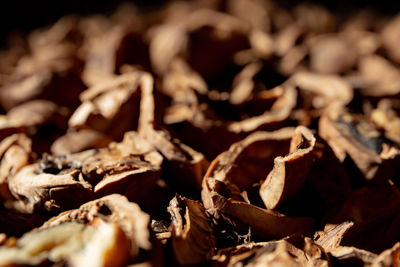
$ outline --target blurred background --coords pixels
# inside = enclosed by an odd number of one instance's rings
[[[134,3],[141,10],[145,12],[158,8],[170,1],[164,0],[132,0],[134,1],[118,0],[99,1],[93,0],[68,0],[48,1],[14,0],[3,2],[0,11],[0,49],[7,48],[7,37],[9,33],[15,31],[28,32],[33,29],[51,24],[64,15],[73,13],[76,14],[90,14],[97,13],[110,14],[121,4],[127,2]],[[371,9],[378,13],[382,13],[386,15],[390,15],[400,11],[400,1],[382,0],[338,0],[338,1],[324,0],[302,1],[303,2],[309,2],[321,4],[340,16],[347,16],[351,15],[353,11],[366,8]],[[299,2],[294,0],[279,0],[278,3],[289,7]]]

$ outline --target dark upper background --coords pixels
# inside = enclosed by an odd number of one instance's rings
[[[130,2],[125,0],[109,0],[105,1],[97,0],[60,0],[56,1],[30,0],[11,0],[6,3],[3,2],[0,7],[0,48],[6,48],[6,37],[8,33],[15,30],[19,30],[23,32],[28,32],[33,29],[51,24],[64,15],[72,13],[79,14],[86,14],[99,13],[110,14],[120,4],[124,2]],[[312,2],[324,5],[337,14],[346,16],[352,13],[352,11],[368,7],[381,13],[390,15],[400,11],[400,1],[382,0],[339,0],[335,1],[323,0],[309,0],[306,2]],[[158,7],[167,2],[167,0],[130,0],[143,10],[150,10]],[[298,2],[294,0],[278,0],[276,1],[288,6]]]

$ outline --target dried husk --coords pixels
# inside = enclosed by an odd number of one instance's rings
[[[52,102],[45,100],[33,100],[17,106],[9,110],[6,115],[2,115],[0,119],[1,120],[0,139],[2,139],[14,133],[23,133],[33,139],[33,150],[36,152],[49,152],[51,144],[66,128],[67,119],[66,116],[68,112],[66,110]]]
[[[140,250],[155,252],[157,246],[153,246],[151,234],[149,227],[150,217],[135,204],[129,202],[121,195],[111,195],[101,199],[87,203],[78,209],[65,212],[51,219],[38,229],[33,230],[17,240],[15,245],[0,248],[2,264],[31,265],[39,265],[43,263],[65,263],[71,266],[79,266],[83,264],[93,266],[124,266],[133,259],[139,259]]]
[[[147,73],[137,71],[125,73],[105,82],[100,82],[84,91],[80,96],[82,103],[75,111],[69,119],[69,127],[78,129],[85,128],[90,128],[99,131],[104,132],[108,135],[116,139],[122,138],[121,133],[130,130],[136,130],[138,126],[140,98],[141,90],[145,90],[146,82],[149,78]]]
[[[295,129],[295,132],[290,144],[290,154],[283,157],[279,156],[274,159],[274,164],[273,169],[269,173],[265,181],[261,184],[260,191],[260,195],[265,205],[269,209],[274,209],[280,205],[284,201],[292,197],[303,187],[306,179],[313,163],[313,152],[316,140],[312,133],[306,128],[301,126]]]
[[[113,223],[118,225],[124,232],[131,242],[130,253],[132,257],[137,257],[141,249],[147,251],[152,249],[153,247],[150,229],[149,231],[150,216],[141,210],[139,206],[135,203],[129,202],[124,196],[117,194],[113,194],[84,204],[78,209],[63,212],[57,216],[52,218],[41,226],[40,229],[44,229],[67,222],[82,222],[89,224],[98,217],[108,223]]]
[[[225,218],[232,223],[240,228],[249,226],[254,230],[255,234],[267,238],[277,238],[296,233],[306,233],[311,230],[313,222],[312,218],[305,218],[287,217],[277,212],[261,208],[248,203],[241,193],[244,189],[249,189],[251,185],[262,180],[273,167],[273,160],[279,153],[284,154],[289,151],[290,141],[294,131],[293,127],[283,129],[269,133],[258,132],[251,135],[244,140],[236,144],[232,145],[229,151],[223,153],[212,162],[207,172],[203,181],[202,199],[207,211],[217,219]]]
[[[172,138],[167,131],[157,129],[155,121],[156,117],[155,102],[153,90],[153,80],[149,75],[142,89],[140,104],[140,116],[138,124],[138,133],[155,147],[163,156],[165,158],[163,172],[163,177],[173,183],[187,185],[191,187],[199,189],[201,186],[202,178],[209,164],[207,160],[203,154],[182,143],[179,139]]]
[[[175,198],[171,200],[168,210],[171,215],[172,248],[173,248],[175,260],[180,265],[191,265],[203,263],[210,261],[214,253],[214,249],[216,245],[216,241],[214,235],[204,208],[200,202],[191,200],[183,197],[176,196]]]
[[[72,130],[68,132],[64,135],[58,138],[52,143],[51,150],[52,154],[57,155],[64,155],[76,153],[81,152],[85,150],[93,149],[105,147],[111,142],[110,138],[109,138],[102,133],[98,131],[90,129],[82,129],[77,131]]]
[[[396,166],[395,162],[399,155],[398,149],[388,144],[380,144],[379,139],[379,132],[363,118],[359,121],[355,116],[340,109],[340,106],[333,106],[324,112],[319,122],[319,133],[329,144],[339,160],[343,162],[348,154],[367,180],[380,179],[386,179],[391,178],[395,171]]]
[[[220,251],[218,255],[214,257],[214,266],[236,266],[240,265],[247,266],[265,266],[265,264],[283,266],[330,266],[331,262],[328,256],[322,248],[313,242],[310,238],[306,238],[299,236],[291,236],[278,241],[261,242],[253,243],[249,243],[232,248]]]
[[[28,37],[28,42],[31,53],[27,54],[20,58],[14,70],[3,85],[0,91],[0,104],[7,110],[15,106],[35,98],[51,100],[60,105],[75,108],[79,103],[77,98],[79,94],[84,88],[80,75],[82,62],[76,56],[77,48],[80,44],[80,35],[76,26],[78,20],[76,17],[70,16],[61,19],[48,29],[34,32]]]
[[[3,200],[13,200],[13,196],[9,190],[8,183],[9,177],[13,176],[23,167],[31,163],[33,159],[31,148],[31,140],[24,134],[13,134],[4,139],[0,144],[0,156],[1,160],[0,165],[0,195]]]
[[[97,150],[89,150],[67,156],[51,157],[43,157],[40,163],[34,163],[23,168],[9,180],[9,188],[14,197],[19,201],[14,204],[16,209],[31,212],[38,210],[51,212],[60,211],[78,206],[96,197],[100,197],[114,193],[120,193],[126,195],[129,199],[137,201],[147,194],[155,185],[157,180],[160,176],[160,170],[162,162],[162,157],[151,145],[134,132],[127,132],[122,143],[111,143],[109,147]],[[80,197],[70,198],[71,193]]]

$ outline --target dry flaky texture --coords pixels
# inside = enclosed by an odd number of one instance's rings
[[[216,241],[214,236],[203,206],[200,202],[194,201],[186,198],[176,197],[171,200],[168,210],[171,215],[172,237],[172,245],[177,263],[181,265],[190,265],[203,263],[209,261],[214,253],[214,249],[216,245]]]
[[[274,172],[273,161],[280,158],[276,156],[287,153],[287,151],[296,149],[296,147],[291,148],[290,140],[295,132],[293,128],[285,128],[274,132],[257,132],[249,136],[242,141],[231,146],[230,150],[220,155],[212,162],[203,182],[202,199],[207,211],[217,219],[227,217],[227,221],[231,220],[242,226],[249,226],[254,230],[255,234],[265,237],[279,238],[294,233],[306,233],[311,230],[313,223],[313,218],[305,218],[288,217],[277,212],[261,208],[251,204],[242,195],[241,191],[248,189],[254,184],[265,178],[269,171]],[[301,131],[308,131],[304,128],[300,128],[296,133],[301,135]],[[307,132],[309,138],[313,138],[311,133]],[[295,140],[292,146],[298,146]],[[309,163],[305,168],[310,168]],[[301,187],[302,183],[300,180],[299,184]],[[310,140],[312,143],[316,140]],[[262,188],[259,190],[267,190]],[[283,181],[282,185],[285,186]]]
[[[59,134],[65,130],[67,120],[66,116],[68,111],[50,101],[44,100],[32,100],[15,107],[9,110],[6,115],[1,115],[0,138],[2,139],[14,133],[23,133],[34,139],[33,147],[35,151],[40,152],[48,151],[51,144]]]
[[[283,3],[272,0],[196,0],[192,1],[174,1],[150,10],[125,4],[109,15],[67,15],[46,28],[33,31],[26,35],[15,33],[10,38],[8,50],[0,51],[0,265],[11,266],[31,265],[48,266],[177,266],[188,265],[223,266],[398,266],[400,258],[400,90],[399,15],[384,17],[372,10],[354,11],[333,10],[311,3]]]
[[[31,141],[26,135],[22,134],[13,134],[3,140],[0,144],[0,155],[1,159],[0,168],[0,195],[2,199],[7,200],[12,200],[13,198],[9,190],[8,185],[9,178],[14,175],[23,167],[29,164],[32,159],[31,150]]]
[[[261,242],[255,243],[250,243],[233,248],[221,250],[219,254],[214,257],[217,266],[263,266],[267,265],[280,266],[330,266],[331,263],[328,256],[320,246],[313,242],[310,238],[299,236],[290,236],[278,241]]]
[[[83,129],[76,131],[71,131],[60,137],[54,141],[51,147],[51,152],[55,155],[63,155],[75,153],[94,148],[99,148],[107,146],[111,141],[110,139],[101,132],[95,130],[89,129]]]
[[[140,249],[150,251],[153,247],[149,227],[150,217],[135,204],[131,203],[123,196],[115,194],[84,204],[78,209],[65,212],[47,222],[42,226],[21,237],[15,244],[0,249],[1,259],[0,264],[5,265],[9,264],[16,266],[27,264],[34,265],[64,262],[70,266],[106,266],[125,266],[130,260],[139,258]]]
[[[22,211],[31,213],[38,210],[51,211],[49,212],[72,208],[92,198],[91,190],[92,186],[84,180],[82,174],[77,170],[72,170],[66,171],[62,174],[56,175],[44,173],[40,174],[35,174],[38,167],[37,163],[23,168],[14,176],[8,182],[11,193],[17,200],[14,204],[15,208]],[[75,197],[71,198],[69,194],[73,194]]]
[[[229,150],[219,155],[212,163],[205,177],[212,177],[220,181],[231,183],[242,189],[247,189],[254,183],[264,179],[267,174],[273,167],[273,161],[275,157],[283,155],[289,151],[290,144],[290,140],[294,132],[294,128],[287,127],[273,132],[256,132],[239,142],[232,145]]]
[[[274,167],[268,175],[266,179],[262,184],[260,188],[260,194],[266,207],[270,209],[274,209],[284,201],[294,195],[302,188],[311,168],[313,158],[312,154],[315,144],[315,138],[311,132],[305,127],[297,127],[290,144],[290,154],[284,157],[276,157],[274,160]]]
[[[120,193],[126,195],[129,199],[139,201],[153,188],[160,175],[162,156],[148,143],[135,132],[127,132],[122,143],[111,143],[109,147],[97,150],[89,150],[71,155],[54,157],[50,156],[44,157],[40,163],[35,163],[24,167],[16,174],[8,179],[8,187],[11,193],[17,200],[13,205],[19,210],[27,212],[42,211],[54,212],[76,207],[95,197],[99,197],[114,193]],[[71,199],[70,194],[76,195]]]
[[[228,223],[236,224],[239,229],[249,227],[253,231],[255,236],[267,239],[278,239],[294,233],[302,233],[306,234],[310,232],[313,227],[314,222],[313,218],[305,217],[289,217],[277,212],[257,207],[242,201],[227,199],[217,196],[212,197],[218,203],[215,207]]]
[[[140,85],[144,82],[142,76],[145,74],[138,72],[136,73],[127,73],[116,78],[110,79],[103,83],[98,83],[83,92],[80,96],[82,103],[76,110],[69,120],[69,126],[75,128],[83,128],[87,127],[93,129],[104,132],[116,138],[120,138],[122,133],[131,129],[136,130],[139,113],[138,107],[140,102]]]
[[[139,252],[139,249],[150,250],[152,246],[150,239],[151,235],[148,228],[149,227],[150,219],[149,215],[139,209],[141,208],[137,204],[129,202],[125,197],[117,194],[113,194],[87,203],[83,205],[78,209],[64,212],[46,222],[40,229],[45,229],[49,227],[61,224],[65,222],[82,221],[86,223],[89,223],[97,218],[99,218],[107,222],[117,224],[125,233],[132,243],[130,249],[132,256],[137,256]]]
[[[1,258],[0,263],[3,266],[22,266],[28,264],[32,266],[39,266],[47,261],[54,263],[64,263],[70,266],[81,266],[82,263],[86,266],[124,266],[129,258],[129,241],[118,225],[105,223],[100,221],[94,221],[94,225],[85,226],[76,222],[67,223],[52,227],[36,232],[26,234],[17,241],[14,247],[1,248],[0,253]],[[93,255],[102,255],[98,257]]]
[[[341,241],[342,241],[343,237],[346,233],[354,224],[354,223],[350,221],[347,221],[339,224],[329,224],[325,225],[324,229],[325,230],[316,232],[315,236],[314,237],[314,241],[319,245],[324,248],[326,252],[329,252],[339,247]]]
[[[232,122],[228,127],[229,130],[236,133],[240,133],[243,132],[248,133],[254,131],[263,127],[274,127],[274,125],[281,123],[287,120],[292,110],[296,104],[297,92],[290,84],[288,85],[283,84],[281,90],[285,91],[274,103],[271,107],[271,109],[258,116],[250,117],[252,118],[245,119],[239,122]]]
[[[140,107],[140,116],[138,124],[138,133],[142,136],[158,150],[165,157],[164,171],[163,175],[172,181],[200,189],[201,186],[202,178],[209,164],[205,156],[201,153],[184,144],[179,140],[171,137],[167,131],[156,129],[155,122],[156,118],[155,101],[153,91],[153,80],[150,76],[146,76],[146,80],[143,82],[143,86],[141,94]]]
[[[371,266],[375,267],[382,266],[398,266],[400,259],[400,244],[397,242],[393,247],[386,250],[382,252],[378,255],[364,250],[353,247],[349,247],[341,246],[335,249],[330,252],[333,258],[333,262],[339,265],[348,265],[361,264],[365,266]]]
[[[324,113],[319,121],[319,129],[321,137],[329,143],[339,160],[343,161],[347,155],[351,157],[358,169],[362,172],[366,179],[370,180],[380,178],[378,176],[393,175],[395,165],[391,163],[400,157],[398,148],[389,143],[381,145],[380,134],[375,127],[368,122],[368,118],[364,118],[347,112],[338,106],[333,106]]]

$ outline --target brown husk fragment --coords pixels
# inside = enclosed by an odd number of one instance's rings
[[[292,3],[257,0],[172,1],[153,9],[124,5],[111,15],[66,16],[48,27],[26,34],[14,33],[9,40],[7,50],[0,53],[0,266],[159,266],[163,265],[248,266],[398,266],[400,259],[400,55],[399,51],[400,15],[383,17],[379,8],[361,10],[329,8],[313,3]]]
[[[339,160],[343,162],[348,154],[367,180],[377,179],[381,178],[386,180],[394,174],[396,166],[395,162],[399,156],[399,152],[397,148],[392,146],[390,143],[386,144],[380,141],[380,132],[364,118],[346,111],[334,105],[324,113],[319,121],[319,134],[329,143]]]
[[[254,231],[256,235],[266,238],[280,238],[287,235],[295,233],[307,233],[311,230],[313,223],[313,218],[305,218],[288,217],[276,212],[258,207],[249,203],[241,192],[251,188],[252,185],[262,180],[273,167],[273,161],[276,156],[285,154],[290,148],[290,141],[294,132],[294,128],[286,128],[273,132],[257,132],[251,135],[242,141],[231,146],[230,150],[223,153],[216,158],[211,164],[207,172],[203,181],[202,199],[207,211],[214,216],[216,220],[223,218],[240,227],[250,226]]]
[[[47,261],[55,263],[64,262],[72,266],[79,266],[83,263],[99,266],[124,266],[130,261],[140,258],[141,250],[156,253],[157,246],[152,244],[152,235],[149,228],[150,216],[140,210],[137,204],[131,203],[122,196],[115,194],[84,204],[78,209],[65,212],[51,219],[38,229],[36,229],[25,235],[12,246],[0,248],[2,255],[2,264],[12,263],[37,265]]]
[[[12,194],[18,201],[13,205],[16,209],[31,212],[37,210],[54,212],[76,207],[96,197],[100,197],[114,193],[120,193],[126,195],[129,199],[138,201],[155,186],[156,182],[160,175],[160,169],[162,162],[162,156],[153,149],[151,145],[134,132],[127,132],[122,143],[111,143],[109,147],[97,150],[89,150],[71,155],[54,157],[50,156],[43,157],[40,163],[29,165],[23,168],[9,180],[9,188]],[[75,194],[78,196],[70,199],[70,194]]]
[[[284,157],[276,157],[274,160],[274,167],[268,175],[265,181],[261,184],[260,191],[260,195],[266,207],[270,209],[274,209],[284,201],[298,192],[303,186],[313,163],[313,157],[312,153],[316,142],[315,138],[311,132],[306,128],[301,126],[296,129],[290,145],[290,154]]]
[[[225,181],[234,184],[241,190],[247,189],[254,183],[264,179],[266,175],[273,167],[273,160],[276,156],[283,155],[289,150],[290,144],[290,140],[294,132],[294,128],[284,128],[273,132],[257,132],[250,135],[241,141],[231,146],[229,150],[219,155],[212,163],[205,177],[212,177],[223,182]]]
[[[118,76],[105,82],[100,82],[86,90],[80,96],[82,103],[75,111],[69,120],[69,126],[76,129],[89,128],[103,132],[117,140],[122,137],[121,134],[128,130],[136,130],[138,124],[140,96],[140,88],[144,86],[146,73],[138,72],[132,72]]]
[[[326,252],[331,252],[329,251],[333,250],[339,246],[343,238],[343,237],[346,233],[354,224],[353,222],[349,221],[345,221],[345,222],[338,224],[326,224],[323,231],[317,231],[313,239],[314,239],[315,243],[323,247]]]
[[[16,133],[24,133],[33,139],[33,150],[40,153],[45,152],[49,152],[51,144],[66,128],[67,124],[67,117],[68,111],[52,102],[45,100],[33,100],[14,107],[8,111],[6,115],[1,115],[0,140],[9,135]]]
[[[116,225],[104,223],[100,220],[95,220],[93,225],[85,226],[81,224],[73,222],[66,223],[39,231],[26,234],[16,241],[15,246],[11,247],[0,248],[1,265],[21,266],[29,264],[31,266],[40,266],[43,264],[58,263],[67,264],[70,266],[80,266],[80,264],[91,264],[97,266],[124,266],[129,257],[129,241],[122,231]],[[95,258],[94,255],[100,255]]]
[[[62,155],[71,154],[84,151],[85,150],[105,147],[111,142],[110,138],[109,138],[102,133],[98,131],[90,129],[83,129],[76,131],[70,131],[65,134],[54,141],[51,147],[51,152],[55,155]]]
[[[13,198],[8,186],[8,181],[10,177],[14,175],[23,167],[29,164],[32,160],[31,141],[26,135],[22,134],[13,134],[3,140],[0,144],[0,155],[1,159],[0,168],[0,195],[3,200],[12,200]]]
[[[15,176],[9,178],[8,186],[11,193],[16,200],[12,205],[14,209],[24,212],[31,213],[39,211],[48,211],[53,212],[73,208],[93,198],[93,195],[91,191],[92,187],[88,182],[84,180],[82,173],[75,169],[69,169],[57,175],[46,173],[37,174],[37,170],[39,165],[37,163],[23,167]],[[71,199],[70,194],[76,196]]]
[[[140,116],[138,124],[138,133],[156,148],[165,158],[164,166],[162,175],[170,182],[176,185],[180,184],[199,189],[201,188],[202,178],[209,164],[207,160],[203,154],[182,143],[179,139],[172,138],[168,132],[164,130],[160,130],[156,128],[156,116],[155,101],[153,89],[153,79],[149,76],[147,76],[146,82],[143,86],[141,94],[140,107]]]
[[[313,242],[310,238],[299,236],[290,236],[278,241],[274,241],[253,243],[249,243],[232,248],[219,251],[218,255],[213,258],[215,262],[214,266],[236,266],[240,264],[247,266],[265,266],[266,264],[270,265],[287,266],[330,266],[331,262],[328,256],[322,248]]]
[[[78,209],[67,211],[64,212],[46,222],[40,229],[45,229],[49,227],[61,224],[65,222],[78,221],[89,223],[96,218],[100,218],[106,222],[115,223],[123,230],[132,243],[131,250],[132,256],[136,256],[140,249],[149,250],[152,248],[149,229],[150,218],[148,214],[140,210],[140,207],[135,203],[129,202],[125,197],[118,194],[113,194],[84,204]]]
[[[191,265],[209,262],[214,253],[214,249],[216,245],[216,241],[214,235],[204,208],[200,202],[191,200],[183,197],[176,196],[175,198],[171,200],[168,209],[172,219],[171,229],[172,233],[172,246],[176,262],[180,265]]]

